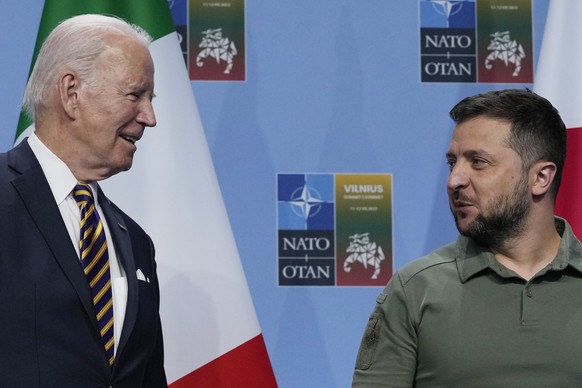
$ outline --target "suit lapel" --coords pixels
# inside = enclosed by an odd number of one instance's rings
[[[11,182],[18,193],[39,231],[43,236],[51,252],[78,295],[87,313],[91,317],[94,327],[98,330],[90,289],[75,250],[73,246],[49,186],[41,167],[28,145],[26,140],[9,152],[9,163],[14,170],[21,173]]]
[[[90,288],[75,250],[72,244],[61,215],[41,167],[29,146],[26,139],[8,153],[10,167],[18,174],[11,182],[26,207],[39,231],[43,236],[55,259],[74,288],[97,333],[99,332],[93,303]],[[99,188],[99,203],[107,221],[119,261],[125,272],[128,285],[128,298],[120,342],[117,347],[117,354],[121,353],[136,323],[138,303],[138,287],[134,260],[130,237],[122,216]]]
[[[106,219],[112,237],[119,263],[123,267],[127,281],[128,287],[128,294],[124,322],[120,338],[120,342],[117,346],[117,353],[121,353],[136,323],[138,300],[138,288],[135,265],[131,241],[126,225],[123,218],[99,187],[99,203]]]

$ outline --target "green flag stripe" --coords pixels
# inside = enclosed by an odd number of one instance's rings
[[[146,30],[155,40],[176,30],[169,9],[167,0],[46,0],[43,11],[33,55],[31,70],[36,60],[40,47],[50,32],[62,21],[72,16],[90,13],[119,16],[130,23],[138,25]],[[20,114],[15,140],[27,128],[33,123],[26,115]]]

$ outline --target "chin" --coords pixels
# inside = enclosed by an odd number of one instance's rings
[[[118,172],[130,170],[133,164],[133,157],[130,157],[125,159],[124,158],[123,162],[119,163],[118,168]]]
[[[111,167],[107,176],[108,177],[114,176],[115,175],[121,172],[124,172],[130,170],[131,166],[131,162],[130,164],[116,165],[118,166]]]
[[[472,225],[474,221],[474,219],[470,219],[466,214],[458,215],[458,213],[455,217],[455,222],[458,230],[461,234],[465,234],[468,230],[470,230]]]
[[[125,172],[130,170],[131,169],[131,165],[127,166],[125,166],[117,170],[116,174],[121,172]]]

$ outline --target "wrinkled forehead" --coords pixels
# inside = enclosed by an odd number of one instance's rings
[[[141,42],[135,39],[124,37],[114,37],[108,39],[106,49],[98,56],[96,65],[109,69],[108,71],[126,71],[128,76],[133,72],[145,73],[153,77],[154,67],[153,61],[150,53],[148,47]]]

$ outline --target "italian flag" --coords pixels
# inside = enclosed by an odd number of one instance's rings
[[[578,238],[582,238],[582,99],[581,95],[582,83],[582,0],[561,0],[550,2],[534,86],[534,91],[549,100],[559,111],[568,130],[568,137],[567,156],[561,186],[556,205],[556,214],[565,218],[569,221]]]
[[[44,39],[59,22],[76,14],[97,13],[118,16],[145,29],[155,39],[150,47],[155,66],[155,94],[154,105],[158,126],[147,130],[138,147],[131,170],[102,182],[105,193],[137,221],[152,237],[155,243],[161,291],[161,311],[165,348],[165,363],[168,380],[172,388],[189,387],[273,387],[277,386],[225,209],[170,11],[166,0],[46,0],[38,33],[33,62]],[[16,144],[33,130],[32,123],[21,115],[16,135]]]

